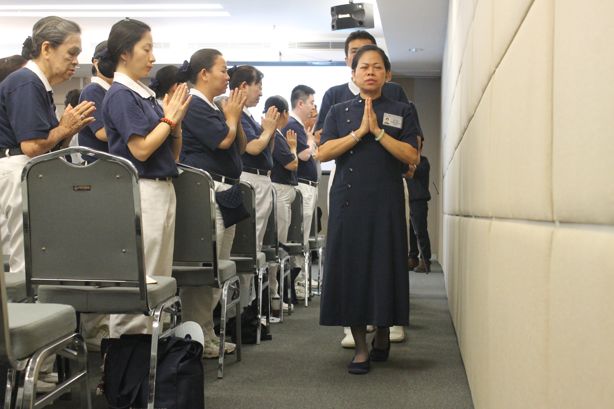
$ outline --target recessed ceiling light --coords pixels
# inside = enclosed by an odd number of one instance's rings
[[[416,53],[424,51],[424,49],[423,48],[411,47],[413,48],[409,48],[409,52],[414,53]]]

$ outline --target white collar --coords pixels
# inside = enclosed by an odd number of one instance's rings
[[[219,111],[220,109],[213,103],[201,92],[195,88],[191,88],[189,92],[191,95],[196,96],[202,99],[203,100],[210,106],[214,109]]]
[[[294,118],[304,129],[304,125],[300,118],[293,112],[291,112],[290,115],[290,117]]]
[[[360,90],[358,86],[351,80],[348,83],[348,87],[350,90],[354,95],[358,95],[360,92]]]
[[[138,94],[143,98],[147,99],[152,97],[155,98],[155,92],[148,87],[143,83],[139,81],[135,81],[125,74],[120,72],[115,72],[114,74],[113,81],[121,84],[127,87]]]
[[[47,92],[52,91],[53,91],[51,86],[47,78],[44,74],[40,68],[33,60],[29,60],[24,67],[30,69],[41,81],[45,87],[45,88]]]
[[[104,80],[96,76],[93,76],[91,79],[91,83],[94,83],[99,85],[106,91],[108,91],[110,88],[110,84],[109,84]]]
[[[245,105],[243,108],[243,112],[250,117],[253,118],[253,116],[249,110]]]

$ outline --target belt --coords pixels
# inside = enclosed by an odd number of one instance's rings
[[[210,173],[211,176],[214,181],[231,185],[235,185],[239,183],[241,181],[238,179],[236,179],[220,175],[214,173]]]
[[[20,147],[15,147],[17,148],[0,148],[0,158],[13,156],[22,155],[23,155],[23,153]]]
[[[155,178],[143,177],[143,179],[151,180],[156,181],[166,181],[166,182],[174,180],[173,179],[173,177],[157,177]]]
[[[298,181],[300,183],[309,185],[313,187],[317,187],[318,186],[318,182],[314,182],[306,179],[299,178]]]
[[[248,167],[244,167],[243,170],[244,171],[250,173],[259,175],[270,176],[271,171],[269,170],[263,170],[255,168]]]

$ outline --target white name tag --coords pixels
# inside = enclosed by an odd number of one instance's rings
[[[403,119],[401,116],[385,113],[383,117],[383,125],[394,127],[400,129],[402,128],[403,123]]]

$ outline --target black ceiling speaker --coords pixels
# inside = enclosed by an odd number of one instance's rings
[[[337,6],[331,6],[331,18],[332,16],[331,26],[333,31],[337,30],[355,28],[374,28],[373,9],[373,5],[370,3],[351,3]]]

